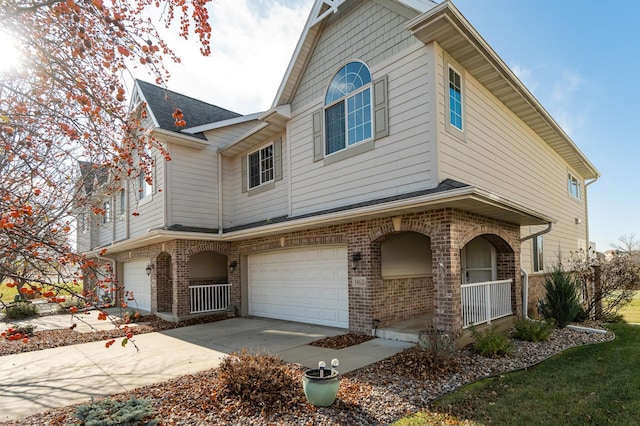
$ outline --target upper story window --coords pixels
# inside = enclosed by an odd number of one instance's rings
[[[141,173],[138,179],[138,186],[139,184],[138,193],[138,199],[141,200],[145,199],[148,196],[152,194],[152,186],[146,179],[145,172]]]
[[[463,130],[463,118],[462,89],[462,77],[456,70],[449,66],[449,75],[448,79],[449,85],[449,124],[459,130]]]
[[[88,221],[86,212],[85,211],[81,211],[78,216],[77,218],[77,222],[78,232],[83,233],[87,231],[88,227],[87,221]]]
[[[111,220],[112,215],[111,208],[111,204],[110,200],[108,200],[103,202],[103,212],[104,216],[103,217],[103,223],[109,223]]]
[[[253,188],[274,180],[274,146],[273,143],[248,155],[248,176],[249,188]]]
[[[540,272],[544,270],[544,262],[543,237],[544,236],[540,235],[533,239],[532,238],[533,246],[533,272]]]
[[[126,210],[126,193],[124,189],[119,190],[119,213],[120,215],[124,215]]]
[[[581,199],[581,190],[580,181],[570,173],[568,173],[568,191],[571,196],[579,200]]]
[[[339,70],[331,82],[325,98],[325,116],[326,138],[325,153],[328,155],[345,149],[360,142],[373,139],[372,116],[371,75],[366,65],[360,62],[350,62]]]

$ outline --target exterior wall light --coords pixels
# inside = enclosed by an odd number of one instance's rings
[[[237,261],[233,260],[229,265],[229,272],[231,273],[235,272],[236,269],[238,264]]]
[[[145,269],[147,276],[150,276],[153,269],[153,264],[149,263],[146,267]]]
[[[361,262],[362,257],[360,252],[357,252],[353,254],[351,258],[351,268],[355,271],[358,267],[360,260]]]

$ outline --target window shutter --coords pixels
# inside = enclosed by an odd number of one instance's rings
[[[242,191],[243,193],[248,191],[247,184],[248,186],[247,178],[248,180],[247,161],[247,156],[242,156],[241,159],[241,173]]]
[[[321,108],[314,112],[312,117],[313,125],[313,133],[314,161],[318,161],[323,159],[324,155],[324,148],[322,126],[322,119],[323,109]]]
[[[378,139],[389,135],[389,133],[387,87],[388,76],[386,75],[377,79],[373,83],[374,105],[374,124],[375,128],[374,135],[375,139]]]
[[[279,138],[273,141],[274,149],[274,157],[275,179],[277,181],[283,179],[282,172],[283,171],[282,164],[282,138]]]

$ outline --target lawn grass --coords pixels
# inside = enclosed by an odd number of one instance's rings
[[[9,288],[4,282],[0,284],[0,293],[2,302],[7,303],[13,302],[15,297],[18,293],[17,287]],[[81,293],[83,290],[83,286],[81,282],[76,284],[70,283],[65,283],[64,286],[68,288],[72,291],[76,293]],[[59,294],[62,295],[70,295],[72,292],[65,290],[61,290]],[[47,288],[46,285],[43,291],[54,290],[55,292],[55,288]]]
[[[448,413],[456,419],[466,419],[483,424],[515,425],[520,424],[532,425],[637,424],[640,407],[640,336],[640,327],[627,324],[613,324],[609,326],[617,336],[613,342],[574,348],[554,357],[529,370],[517,372],[473,383],[435,402],[433,406],[434,410]],[[405,423],[419,425],[439,424],[426,422],[422,423]]]
[[[640,291],[636,291],[635,295],[630,304],[626,306],[620,310],[620,314],[622,314],[625,320],[630,323],[640,323]]]

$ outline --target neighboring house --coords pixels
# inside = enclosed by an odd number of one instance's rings
[[[523,311],[523,269],[537,287],[544,271],[560,257],[587,246],[587,185],[599,177],[598,171],[451,2],[372,0],[316,0],[271,109],[245,117],[142,82],[136,82],[138,100],[147,108],[149,133],[170,152],[171,162],[157,155],[152,188],[143,183],[111,196],[110,216],[87,246],[79,237],[80,249],[95,257],[103,247],[116,268],[118,281],[132,291],[140,309],[175,318],[228,307],[241,314],[320,324],[364,332],[410,318],[431,316],[437,328],[452,329]],[[187,128],[176,128],[171,114],[177,106],[184,112]],[[491,307],[491,318],[484,317],[486,305]]]

